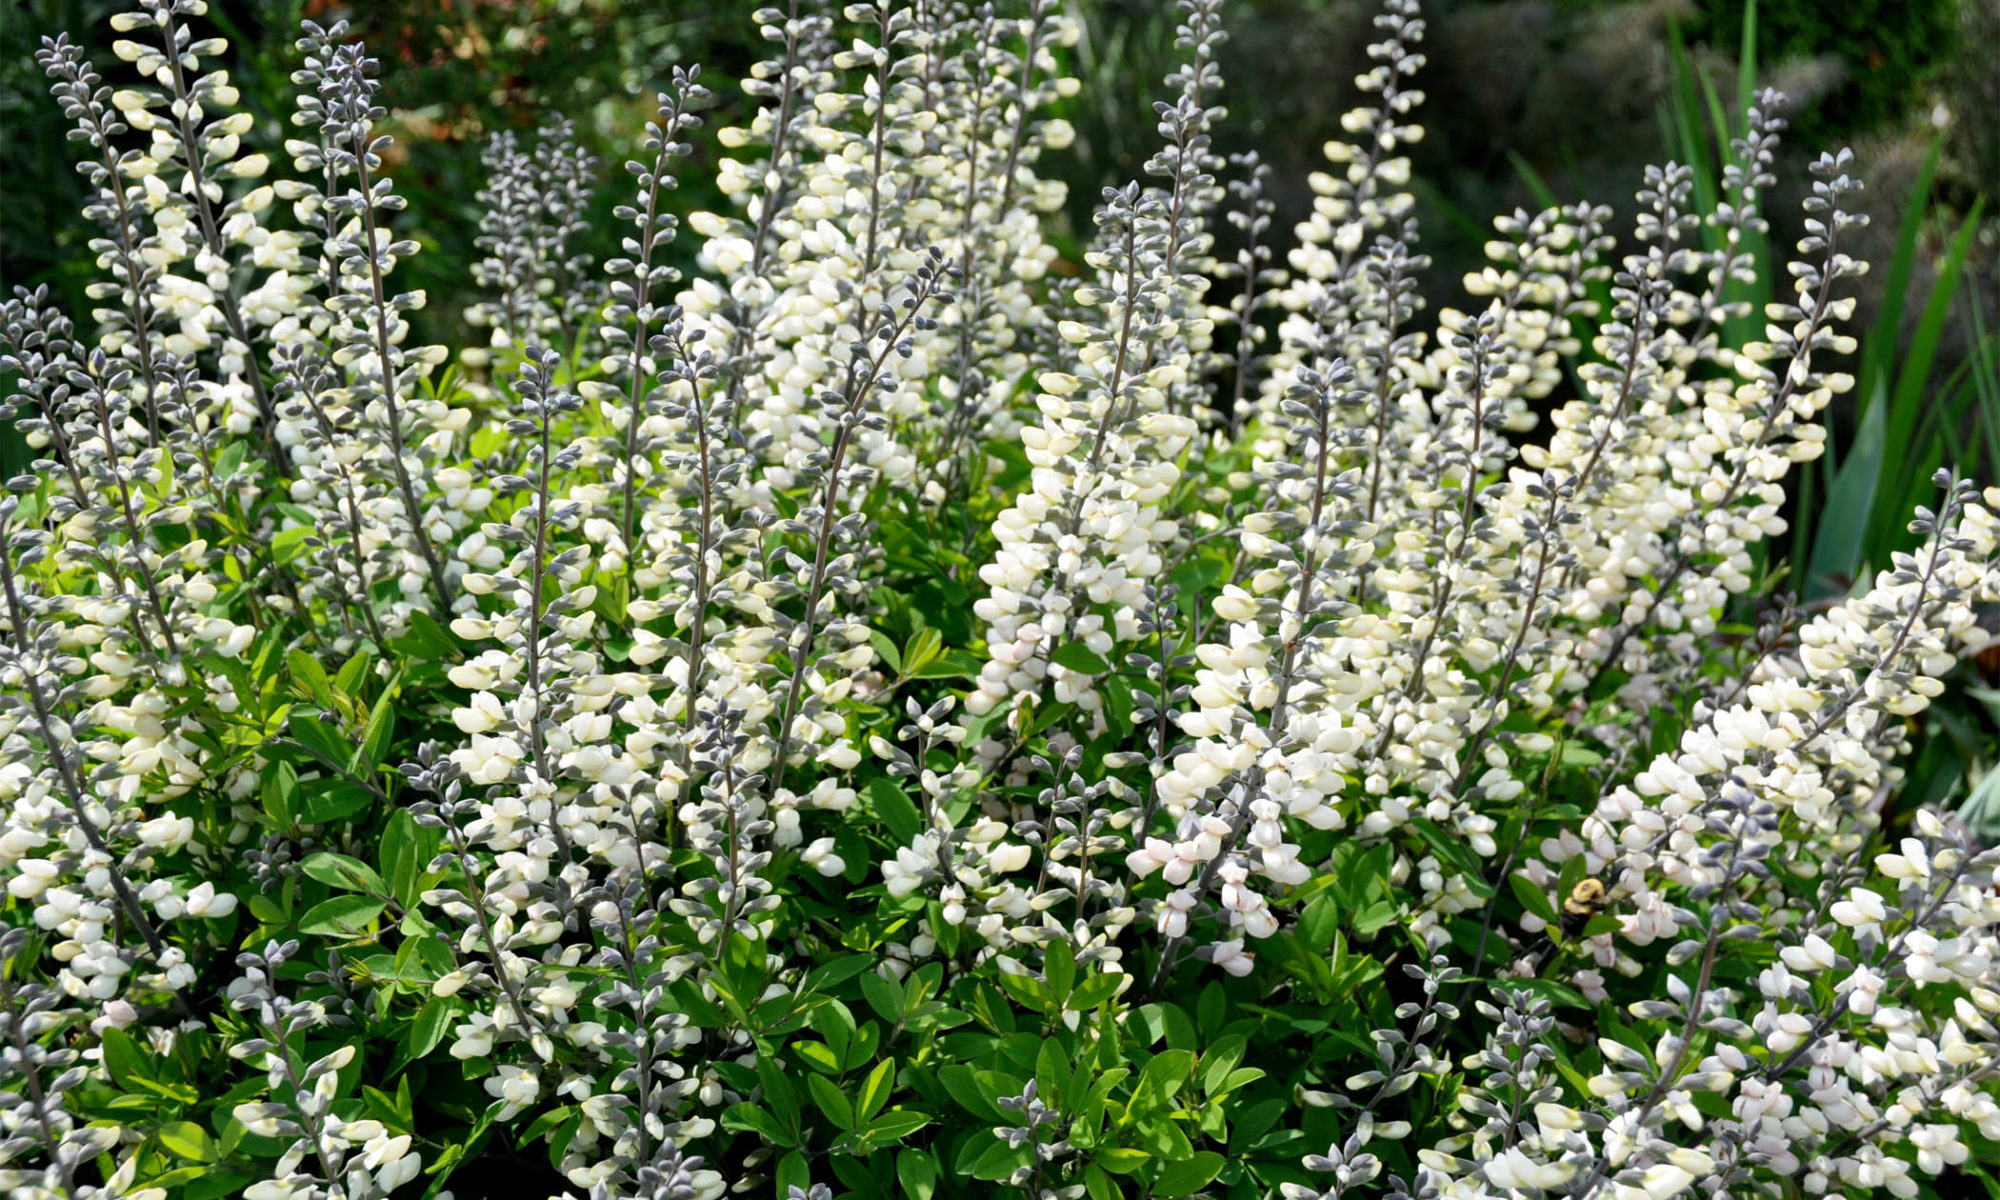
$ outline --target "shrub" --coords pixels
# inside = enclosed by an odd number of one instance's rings
[[[629,175],[619,256],[594,269],[583,214],[595,171],[561,122],[490,148],[477,348],[413,346],[395,268],[414,251],[376,129],[375,65],[340,25],[304,27],[289,172],[274,180],[191,0],[151,0],[111,20],[141,81],[115,90],[62,38],[40,56],[77,140],[100,224],[94,335],[26,292],[4,314],[12,413],[42,459],[1,501],[5,1105],[0,1177],[16,1196],[592,1195],[1341,1197],[1918,1194],[1944,1171],[1981,1172],[1999,1139],[1995,862],[1934,812],[1902,809],[1898,753],[1999,591],[2000,493],[1943,476],[1917,552],[1822,612],[1758,603],[1789,467],[1821,452],[1817,412],[1847,386],[1850,156],[1818,160],[1790,298],[1767,307],[1761,341],[1726,341],[1783,118],[1771,93],[1746,114],[1716,206],[1695,208],[1686,167],[1645,173],[1635,248],[1617,257],[1607,209],[1586,203],[1504,217],[1463,309],[1428,305],[1408,179],[1424,30],[1413,0],[1388,0],[1355,108],[1280,272],[1262,164],[1217,157],[1219,0],[1189,0],[1147,179],[1105,194],[1081,265],[1062,261],[1038,228],[1064,188],[1036,175],[1074,26],[1052,2],[758,12],[772,55],[743,85],[756,114],[720,136],[729,213],[690,212],[702,273],[679,280],[662,253],[681,230],[671,195],[708,94],[694,69],[676,74]]]

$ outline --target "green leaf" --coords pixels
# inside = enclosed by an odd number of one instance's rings
[[[829,1120],[842,1130],[855,1130],[855,1124],[853,1108],[850,1102],[827,1077],[815,1074],[808,1077],[808,1088],[816,1104]]]
[[[359,935],[382,914],[387,906],[382,902],[359,896],[340,896],[318,904],[304,914],[299,923],[299,932],[326,936],[347,937]]]
[[[1187,1082],[1195,1061],[1195,1055],[1191,1050],[1173,1049],[1162,1052],[1151,1059],[1142,1071],[1142,1082],[1149,1085],[1164,1099],[1170,1099]]]
[[[829,1075],[840,1074],[843,1068],[842,1057],[826,1043],[808,1040],[791,1042],[791,1049],[808,1067]]]
[[[1196,1022],[1204,1040],[1212,1038],[1220,1031],[1226,1019],[1228,1006],[1227,993],[1220,982],[1212,980],[1203,987],[1196,1004]]]
[[[1045,974],[1048,985],[1055,998],[1059,1000],[1067,997],[1073,988],[1075,976],[1075,964],[1074,953],[1067,941],[1058,940],[1049,944],[1045,952]]]
[[[1073,702],[1060,702],[1035,709],[1035,716],[1027,736],[1032,737],[1063,724],[1077,708]],[[995,712],[1002,711],[996,707]]]
[[[308,856],[300,866],[306,875],[329,886],[348,891],[363,892],[376,896],[387,895],[387,889],[382,879],[373,868],[350,856],[329,852],[320,852]]]
[[[882,821],[893,841],[899,845],[909,845],[923,829],[922,814],[900,786],[892,780],[879,777],[869,783],[866,791],[877,815]]]
[[[1241,1154],[1274,1126],[1289,1106],[1283,1098],[1276,1098],[1259,1102],[1245,1110],[1238,1110],[1230,1121],[1228,1148],[1232,1154]]]
[[[1107,736],[1114,738],[1122,738],[1131,726],[1134,709],[1134,698],[1132,685],[1122,678],[1114,675],[1105,677],[1097,685],[1105,700],[1105,714],[1110,732]]]
[[[955,679],[975,679],[984,664],[978,657],[967,652],[954,650],[930,659],[910,673],[910,678],[926,680]]]
[[[305,689],[309,697],[321,708],[330,713],[337,713],[338,709],[328,678],[322,665],[310,655],[301,650],[293,649],[287,653],[287,666],[294,680]]]
[[[453,1018],[453,1006],[447,998],[437,997],[426,1002],[413,1020],[406,1036],[407,1053],[412,1061],[423,1058],[441,1042]]]
[[[1065,1009],[1080,1012],[1089,1011],[1114,998],[1132,977],[1121,973],[1102,972],[1088,976],[1071,992],[1064,1004]]]
[[[772,1114],[754,1104],[739,1103],[724,1109],[719,1122],[724,1128],[756,1134],[766,1141],[779,1146],[788,1146],[793,1143],[789,1133]]]
[[[1620,930],[1624,924],[1619,917],[1608,914],[1599,914],[1590,918],[1578,935],[1578,940],[1583,941]]]
[[[559,1105],[539,1115],[524,1128],[516,1140],[524,1144],[552,1134],[577,1111],[573,1105]]]
[[[1562,206],[1559,198],[1528,160],[1517,151],[1509,150],[1506,155],[1519,177],[1537,204],[1544,208],[1556,208]],[[1471,225],[1476,235],[1483,240],[1490,235],[1488,230],[1481,227],[1476,222]]]
[[[1976,786],[1970,789],[1958,813],[1958,818],[1983,842],[1989,845],[2000,838],[2000,769],[1989,768]]]
[[[920,1111],[899,1109],[884,1114],[870,1122],[866,1131],[868,1138],[878,1144],[898,1140],[930,1124],[930,1116]]]
[[[353,697],[360,697],[365,679],[370,678],[375,660],[373,653],[364,648],[350,656],[333,678],[333,686],[336,692]]]
[[[167,1082],[146,1078],[140,1078],[135,1081],[139,1088],[167,1098],[181,1104],[195,1104],[201,1099],[201,1093],[191,1085],[177,1082]]]
[[[998,1092],[981,1084],[973,1068],[965,1065],[956,1064],[939,1069],[938,1077],[954,1101],[983,1122],[998,1124],[1008,1118],[995,1102]]]
[[[384,831],[377,856],[392,896],[407,909],[413,907],[420,880],[426,864],[425,838],[408,809],[398,808],[391,816]]]
[[[292,825],[296,813],[295,800],[298,790],[298,776],[295,767],[290,762],[275,760],[265,770],[260,781],[260,796],[264,810],[274,823],[283,829]]]
[[[906,1200],[932,1200],[941,1173],[936,1159],[930,1150],[906,1149],[898,1154],[896,1160],[897,1177]]]
[[[1035,1078],[1040,1099],[1056,1111],[1064,1111],[1067,1106],[1065,1093],[1071,1076],[1069,1057],[1060,1041],[1049,1037],[1040,1041],[1035,1067]]]
[[[1562,765],[1584,767],[1597,765],[1603,762],[1603,755],[1577,743],[1566,741],[1561,748],[1560,761]]]
[[[374,802],[373,796],[365,789],[348,782],[322,778],[305,782],[301,787],[303,802],[299,810],[299,818],[306,823],[323,824],[349,819],[366,811]]]
[[[1153,1195],[1159,1197],[1185,1196],[1201,1189],[1216,1177],[1226,1162],[1222,1155],[1211,1151],[1200,1151],[1186,1159],[1165,1164],[1152,1190]]]
[[[1324,955],[1331,946],[1340,925],[1340,912],[1332,891],[1324,891],[1309,902],[1300,918],[1297,934],[1300,944],[1314,955]]]
[[[1069,641],[1061,644],[1050,655],[1050,661],[1069,670],[1091,675],[1101,675],[1110,672],[1111,665],[1081,642]]]
[[[184,1200],[215,1200],[238,1193],[260,1177],[251,1175],[208,1168],[202,1171],[198,1178],[189,1181],[181,1193]]]
[[[217,458],[211,475],[217,480],[226,480],[235,473],[247,456],[249,444],[246,440],[238,439],[231,441]]]
[[[799,1107],[797,1090],[785,1073],[775,1056],[760,1056],[757,1068],[757,1075],[762,1088],[762,1100],[782,1125],[795,1131],[799,1122]]]
[[[1099,1150],[1092,1160],[1104,1170],[1119,1174],[1130,1174],[1143,1168],[1152,1157],[1144,1151],[1130,1148],[1113,1147]]]
[[[391,646],[408,661],[457,661],[464,656],[463,645],[449,629],[427,613],[419,611],[411,614],[408,633],[404,637],[392,640]]]
[[[807,976],[806,993],[822,992],[838,986],[876,965],[875,957],[867,954],[853,954],[839,957],[814,968]]]
[[[1184,603],[1191,603],[1223,579],[1228,570],[1227,564],[1219,558],[1204,556],[1190,560],[1174,571],[1170,580],[1180,590]],[[1481,235],[1485,237],[1486,231],[1482,230]]]
[[[1461,838],[1426,819],[1412,819],[1410,824],[1442,859],[1459,868],[1461,872],[1474,879],[1483,877],[1485,865],[1481,860]]]
[[[1554,905],[1542,888],[1529,881],[1523,874],[1516,873],[1509,876],[1510,888],[1523,909],[1550,924],[1558,923],[1558,918]]]
[[[385,1092],[370,1085],[363,1085],[362,1092],[371,1114],[400,1133],[414,1132],[415,1123],[413,1099],[410,1089],[410,1077],[406,1074],[399,1079],[396,1095],[392,1097]]]
[[[353,754],[353,746],[335,724],[298,711],[294,709],[286,723],[286,733],[295,741],[305,748],[304,758],[306,762],[324,773],[338,767],[343,768]],[[284,747],[289,752],[298,753],[297,747]]]
[[[191,1183],[201,1178],[208,1173],[208,1168],[203,1166],[187,1166],[170,1170],[147,1181],[151,1187],[163,1189],[177,1189],[183,1185]]]
[[[1085,1165],[1084,1178],[1086,1192],[1091,1200],[1121,1200],[1121,1193],[1117,1186],[1100,1167],[1093,1163]]]
[[[869,1004],[884,1021],[893,1025],[901,1021],[904,995],[901,985],[890,981],[873,972],[859,976],[860,990]]]
[[[902,654],[903,672],[908,675],[919,671],[942,651],[943,638],[936,629],[925,627],[916,631],[905,646]]]
[[[298,557],[306,539],[316,532],[311,524],[284,529],[273,535],[270,542],[273,558],[282,563],[289,563]]]
[[[837,1064],[846,1059],[849,1047],[858,1027],[852,1013],[845,1003],[835,999],[817,1007],[810,1015],[808,1025],[825,1038],[825,1045]],[[812,1043],[800,1043],[794,1048],[812,1045]]]
[[[1375,895],[1390,896],[1396,892],[1390,874],[1394,849],[1387,842],[1362,852],[1357,842],[1349,840],[1338,843],[1336,849],[1347,848],[1346,865],[1335,869],[1335,885],[1345,908],[1358,909]]]
[[[214,1140],[207,1131],[200,1126],[188,1121],[171,1121],[160,1125],[157,1136],[162,1147],[178,1157],[201,1162],[215,1161],[217,1155]]]
[[[971,1137],[965,1140],[956,1167],[959,1173],[984,1181],[997,1181],[1009,1178],[1019,1168],[1028,1164],[1030,1152],[1027,1146],[1013,1147],[996,1138]]]
[[[854,1114],[857,1124],[865,1124],[871,1121],[885,1106],[893,1090],[895,1075],[895,1063],[893,1058],[886,1058],[874,1067],[861,1085],[854,1102]]]
[[[913,606],[927,624],[938,629],[948,644],[965,644],[973,635],[970,610],[972,598],[966,587],[940,572],[918,584],[911,594]]]
[[[810,1169],[806,1158],[800,1151],[794,1150],[787,1153],[779,1162],[775,1180],[780,1195],[788,1194],[793,1187],[802,1192],[808,1191],[811,1183]]]
[[[1371,936],[1397,919],[1397,906],[1390,900],[1381,900],[1367,907],[1356,917],[1353,926],[1355,932],[1364,937]]]
[[[363,732],[362,741],[351,762],[350,769],[365,778],[372,774],[385,757],[393,736],[395,725],[395,713],[393,702],[398,692],[393,682],[376,701]]]
[[[1470,216],[1464,209],[1452,203],[1445,193],[1420,175],[1412,178],[1409,186],[1420,204],[1442,216],[1448,224],[1461,234],[1468,244],[1480,242],[1491,236],[1491,228]]]
[[[1058,1005],[1048,985],[1039,979],[1023,975],[1003,975],[999,979],[1001,988],[1019,1004],[1036,1012],[1050,1015],[1058,1010]]]
[[[117,1028],[108,1028],[103,1032],[101,1045],[103,1062],[113,1081],[121,1089],[132,1090],[140,1080],[148,1076],[145,1057],[134,1037]]]
[[[1247,1039],[1239,1033],[1219,1038],[1202,1053],[1200,1064],[1202,1089],[1210,1096],[1219,1096],[1242,1084],[1232,1081],[1232,1074],[1242,1061],[1247,1049]]]
[[[891,640],[881,631],[871,629],[868,634],[868,640],[877,653],[889,666],[892,672],[901,675],[903,662],[901,653]]]

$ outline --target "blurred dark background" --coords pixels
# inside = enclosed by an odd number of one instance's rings
[[[649,95],[675,63],[701,62],[726,116],[743,111],[735,80],[762,52],[749,23],[753,4],[690,0],[236,0],[215,0],[209,20],[231,38],[235,79],[272,149],[287,132],[298,20],[348,18],[384,62],[383,93],[397,138],[395,180],[413,205],[398,227],[435,249],[406,267],[432,291],[431,322],[448,325],[466,301],[480,140],[496,127],[530,127],[546,112],[569,114],[603,161],[605,213],[624,180],[615,167],[650,113]],[[1745,0],[1441,0],[1428,6],[1426,137],[1417,160],[1427,243],[1441,275],[1455,279],[1474,258],[1487,213],[1532,203],[1524,166],[1565,199],[1584,194],[1622,209],[1644,163],[1664,157],[1661,112],[1668,98],[1676,33],[1696,66],[1732,96]],[[1759,79],[1793,94],[1792,127],[1775,215],[1789,224],[1802,156],[1842,143],[1855,146],[1881,241],[1891,240],[1931,139],[1942,136],[1944,151],[1927,218],[1935,251],[1981,191],[2000,183],[2000,0],[1762,0],[1757,13]],[[1362,64],[1373,0],[1235,0],[1223,65],[1230,116],[1216,137],[1222,151],[1256,150],[1274,166],[1282,231],[1308,209],[1307,172],[1324,166],[1320,148],[1354,100],[1351,78]],[[9,0],[0,7],[0,279],[9,285],[47,282],[77,299],[91,268],[77,253],[91,233],[78,214],[82,192],[61,121],[32,57],[42,35],[66,30],[92,47],[99,67],[115,85],[130,68],[112,58],[107,18],[124,6],[103,0]],[[1099,187],[1132,177],[1155,146],[1150,106],[1172,61],[1173,7],[1164,0],[1070,0],[1089,31],[1074,58],[1085,88],[1065,113],[1080,133],[1073,148],[1047,169],[1072,181],[1071,230],[1085,229]],[[1991,306],[2000,228],[1989,221],[1973,252],[1972,275]],[[682,198],[691,207],[719,203],[698,167],[684,172]]]
[[[752,36],[752,3],[709,0],[214,0],[208,20],[232,40],[233,76],[261,126],[246,141],[275,151],[288,132],[297,21],[348,18],[382,61],[397,187],[412,203],[396,227],[426,249],[398,271],[431,296],[417,334],[456,342],[468,303],[482,138],[499,127],[529,128],[551,111],[569,115],[600,160],[598,251],[614,246],[610,211],[628,185],[617,167],[651,113],[651,94],[675,63],[700,62],[719,102],[710,129],[744,114],[736,81],[764,49]],[[1539,206],[1531,177],[1564,201],[1586,195],[1624,211],[1645,163],[1667,157],[1674,80],[1709,76],[1723,97],[1734,96],[1746,0],[1438,0],[1428,6],[1426,137],[1415,161],[1432,298],[1452,298],[1498,211]],[[1795,240],[1804,161],[1822,148],[1851,144],[1868,187],[1870,276],[1859,322],[1873,322],[1888,259],[1926,154],[1937,143],[1940,163],[1923,205],[1903,324],[1916,325],[1940,261],[1980,195],[2000,185],[2000,0],[1763,0],[1756,11],[1757,78],[1793,95],[1779,188],[1769,204],[1779,248]],[[50,284],[79,313],[92,269],[71,146],[32,57],[41,37],[64,29],[85,42],[110,83],[130,78],[111,53],[107,18],[122,5],[104,0],[0,0],[0,285]],[[1223,64],[1230,115],[1216,135],[1220,151],[1256,150],[1273,168],[1282,239],[1311,204],[1306,181],[1354,94],[1374,0],[1233,0]],[[1068,0],[1088,30],[1071,66],[1085,86],[1063,113],[1079,131],[1073,147],[1043,169],[1071,181],[1071,202],[1053,235],[1073,248],[1101,187],[1134,177],[1156,145],[1150,107],[1173,60],[1174,7],[1164,0]],[[1943,381],[1975,345],[1974,309],[2000,311],[2000,219],[1981,216],[1941,339],[1934,377]],[[708,144],[681,177],[686,208],[716,207]]]

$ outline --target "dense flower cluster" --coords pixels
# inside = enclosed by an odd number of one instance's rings
[[[13,1196],[371,1200],[397,1193],[636,1197],[960,1195],[1476,1198],[1894,1194],[1993,1160],[2000,1124],[2000,906],[1994,856],[1908,792],[1901,758],[2000,593],[2000,493],[1942,474],[1909,554],[1810,619],[1757,596],[1791,468],[1822,451],[1821,411],[1848,387],[1856,182],[1845,150],[1814,162],[1803,238],[1758,342],[1731,341],[1785,121],[1775,92],[1743,113],[1712,202],[1675,163],[1645,173],[1631,247],[1590,202],[1506,215],[1457,308],[1425,295],[1408,149],[1419,140],[1424,23],[1415,0],[1387,0],[1312,212],[1281,254],[1263,163],[1221,157],[1223,4],[1187,0],[1145,176],[1106,193],[1074,262],[1043,223],[1065,190],[1036,172],[1073,134],[1055,115],[1079,28],[1054,2],[789,4],[753,14],[769,47],[717,141],[726,212],[675,212],[672,193],[715,98],[697,70],[677,71],[632,162],[601,265],[587,213],[600,173],[565,120],[489,143],[471,347],[418,346],[395,268],[418,249],[386,164],[375,62],[342,24],[303,27],[283,155],[255,154],[202,0],[145,0],[111,19],[129,86],[111,86],[66,38],[40,51],[102,227],[88,315],[18,290],[0,320],[10,416],[39,460],[0,497],[0,1184]]]

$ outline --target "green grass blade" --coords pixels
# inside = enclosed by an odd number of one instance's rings
[[[2000,766],[1989,765],[1979,782],[1970,792],[1959,812],[1959,818],[1973,834],[1989,844],[2000,835]]]
[[[1711,158],[1694,69],[1677,21],[1669,20],[1670,69],[1669,74],[1669,144],[1680,146],[1680,161],[1691,169],[1695,211],[1705,217],[1714,211],[1717,200],[1717,181]],[[1712,252],[1720,248],[1720,232],[1704,222],[1700,231],[1704,248]]]
[[[1483,227],[1463,210],[1450,203],[1436,188],[1421,178],[1414,178],[1409,186],[1421,203],[1436,210],[1449,224],[1472,242],[1475,247],[1482,246],[1494,236],[1490,227]]]
[[[1865,404],[1862,420],[1853,443],[1835,475],[1816,527],[1804,590],[1807,600],[1845,594],[1860,569],[1863,547],[1884,466],[1884,448],[1887,402],[1878,398]]]
[[[1560,202],[1551,188],[1525,157],[1510,149],[1507,153],[1510,162],[1537,204],[1544,208],[1560,208]]]
[[[1722,98],[1712,79],[1705,74],[1697,77],[1707,109],[1710,127],[1715,131],[1717,154],[1722,166],[1726,167],[1734,162],[1734,149],[1730,142],[1740,123],[1732,119],[1724,107]]]
[[[1983,199],[1974,202],[1940,266],[1938,274],[1903,359],[1889,403],[1884,440],[1885,467],[1903,477],[1916,446],[1916,430],[1931,402],[1933,368],[1965,261],[1970,251],[1983,208]],[[1870,550],[1879,550],[1897,539],[1897,534],[1907,520],[1907,512],[1878,511],[1871,523]]]
[[[1734,278],[1725,279],[1717,297],[1719,304],[1749,303],[1750,311],[1747,315],[1729,317],[1721,327],[1721,344],[1737,349],[1761,336],[1764,321],[1763,312],[1770,300],[1773,270],[1767,237],[1747,229],[1742,232],[1738,250],[1749,255],[1756,274],[1755,283],[1746,284]],[[1725,112],[1721,96],[1710,79],[1703,75],[1699,80],[1708,105],[1722,169],[1738,164],[1731,137],[1747,130],[1747,101],[1733,122]],[[1705,230],[1706,249],[1718,253],[1725,248],[1726,242],[1720,230]],[[1717,197],[1735,202],[1736,197],[1722,197],[1718,186]]]
[[[1791,529],[1792,547],[1788,560],[1792,564],[1808,562],[1814,546],[1816,533],[1820,523],[1817,518],[1816,507],[1821,470],[1832,453],[1830,446],[1818,462],[1804,465],[1798,472],[1798,482],[1794,491],[1794,510]],[[1802,598],[1808,594],[1808,588],[1802,584],[1794,587],[1794,593]]]
[[[1738,89],[1737,103],[1740,112],[1747,114],[1755,98],[1758,54],[1757,0],[1748,0],[1745,7],[1739,54]]]
[[[1971,473],[1977,476],[1980,460],[1979,447],[1983,444],[1986,461],[1985,479],[2000,481],[2000,334],[1990,335],[1986,331],[1982,305],[1976,292],[1971,292],[1969,298],[1976,346],[1971,356],[1973,385],[1978,398],[1977,409],[1978,422],[1974,448],[1964,459]]]
[[[1881,377],[1894,361],[1900,339],[1903,308],[1915,259],[1923,219],[1928,210],[1931,184],[1941,152],[1942,137],[1933,141],[1912,188],[1883,286],[1883,301],[1873,333],[1865,345],[1858,379],[1859,393],[1865,398],[1875,394],[1875,384],[1886,382]]]

